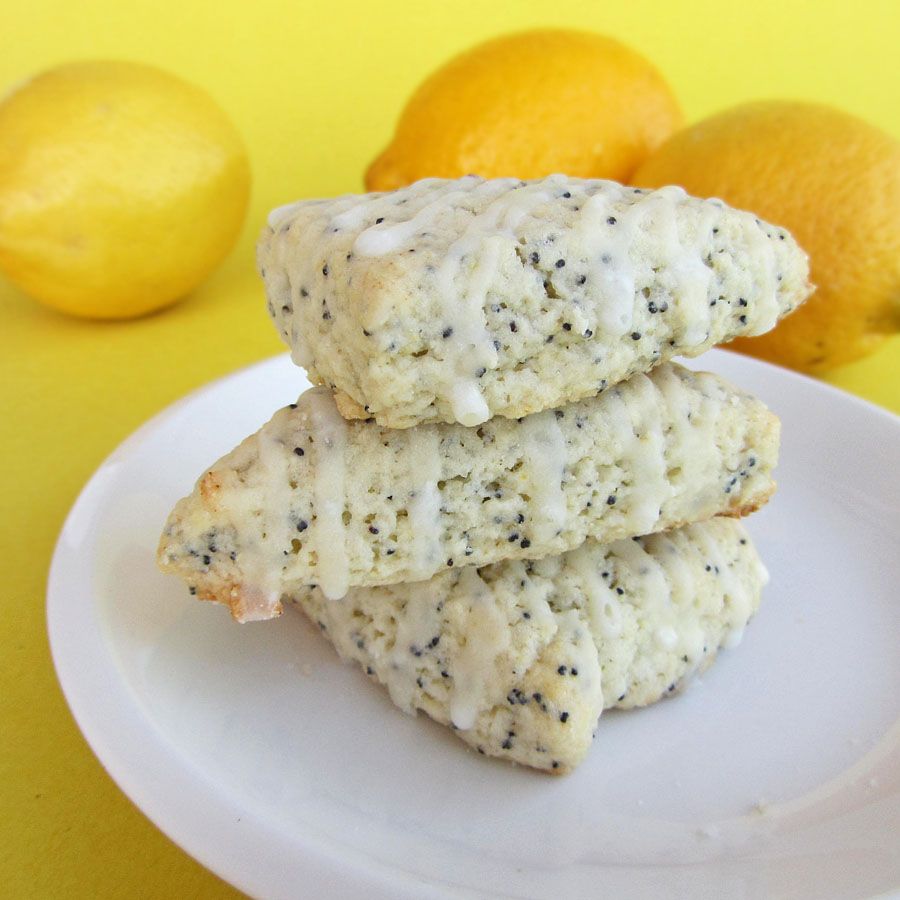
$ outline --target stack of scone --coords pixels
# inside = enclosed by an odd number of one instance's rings
[[[227,604],[239,622],[276,616],[286,600],[299,604],[345,657],[355,660],[407,711],[423,710],[481,752],[554,772],[567,772],[585,756],[603,708],[642,706],[673,692],[738,637],[758,605],[766,571],[737,519],[765,503],[772,492],[780,426],[763,404],[714,375],[689,371],[667,360],[697,355],[720,341],[765,332],[809,294],[807,259],[787,232],[715,200],[695,200],[676,187],[647,192],[610,183],[554,176],[539,182],[429,179],[395,192],[302,202],[273,211],[258,252],[271,314],[297,362],[317,384],[207,471],[169,517],[158,554],[162,568],[180,575],[198,597]]]

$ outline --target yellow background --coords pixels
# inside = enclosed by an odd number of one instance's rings
[[[0,471],[3,475],[0,549],[3,567],[0,649],[0,895],[15,897],[224,897],[235,893],[168,842],[119,792],[81,739],[56,685],[45,636],[44,588],[53,543],[69,506],[92,471],[119,441],[160,408],[205,381],[282,349],[264,313],[262,291],[254,274],[252,247],[267,208],[292,199],[360,189],[363,168],[387,140],[402,103],[417,81],[448,56],[482,38],[526,26],[557,25],[587,27],[619,37],[650,57],[669,78],[691,121],[747,98],[788,97],[831,101],[900,136],[900,5],[894,0],[849,3],[766,0],[740,4],[720,0],[585,2],[397,2],[295,3],[254,0],[53,2],[34,0],[4,10],[0,89],[46,66],[74,58],[124,58],[153,62],[207,87],[234,119],[248,143],[255,180],[250,214],[238,247],[212,279],[183,304],[161,315],[126,324],[80,323],[43,310],[0,280]],[[834,373],[828,380],[900,412],[900,340],[896,339],[874,357]]]

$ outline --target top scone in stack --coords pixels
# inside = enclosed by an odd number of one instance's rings
[[[567,772],[584,757],[603,708],[642,706],[670,693],[736,638],[758,605],[765,570],[737,519],[768,500],[778,448],[778,421],[759,401],[711,374],[696,374],[667,361],[677,355],[695,356],[718,342],[769,330],[809,294],[807,259],[788,233],[717,201],[692,199],[677,187],[648,192],[604,182],[553,176],[543,181],[427,180],[395,192],[302,202],[274,211],[258,252],[271,315],[297,361],[318,384],[202,475],[193,494],[179,502],[166,525],[159,552],[160,565],[184,578],[199,597],[227,604],[238,621],[274,617],[286,599],[301,605],[344,656],[356,660],[407,710],[422,709],[480,751],[550,771]]]

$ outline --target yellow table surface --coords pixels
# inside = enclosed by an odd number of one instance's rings
[[[895,1],[723,3],[719,0],[596,2],[367,2],[295,3],[255,0],[53,2],[34,0],[4,10],[0,89],[46,66],[74,58],[123,58],[153,62],[209,88],[234,119],[248,143],[255,178],[251,210],[239,244],[220,270],[190,298],[168,312],[130,323],[102,324],[77,321],[46,311],[0,280],[0,470],[3,478],[0,553],[5,568],[0,623],[0,895],[12,897],[222,897],[237,894],[169,842],[135,809],[107,776],[74,725],[54,676],[45,632],[44,591],[52,547],[67,511],[95,467],[129,433],[168,403],[210,379],[282,349],[264,312],[262,291],[253,270],[253,241],[268,208],[291,199],[359,190],[363,168],[387,140],[400,107],[415,84],[448,55],[489,36],[538,24],[585,27],[615,35],[644,52],[669,77],[691,121],[747,98],[787,97],[831,101],[900,136],[899,8]],[[829,375],[830,382],[900,412],[900,339],[894,338],[876,355]]]

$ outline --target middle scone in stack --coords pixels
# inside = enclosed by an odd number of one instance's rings
[[[345,657],[358,661],[406,711],[423,710],[480,751],[557,773],[569,770],[584,758],[603,708],[643,706],[669,693],[737,638],[757,607],[765,570],[737,518],[767,502],[778,451],[778,421],[760,402],[712,374],[695,373],[667,361],[677,355],[696,356],[716,343],[769,330],[809,294],[807,259],[788,233],[715,200],[692,199],[677,187],[648,192],[604,182],[554,176],[539,182],[430,179],[395,192],[302,202],[274,211],[258,252],[272,316],[297,361],[318,384],[207,471],[169,518],[160,547],[160,564],[183,577],[200,598],[225,603],[239,621],[277,616],[285,599],[300,604]]]

